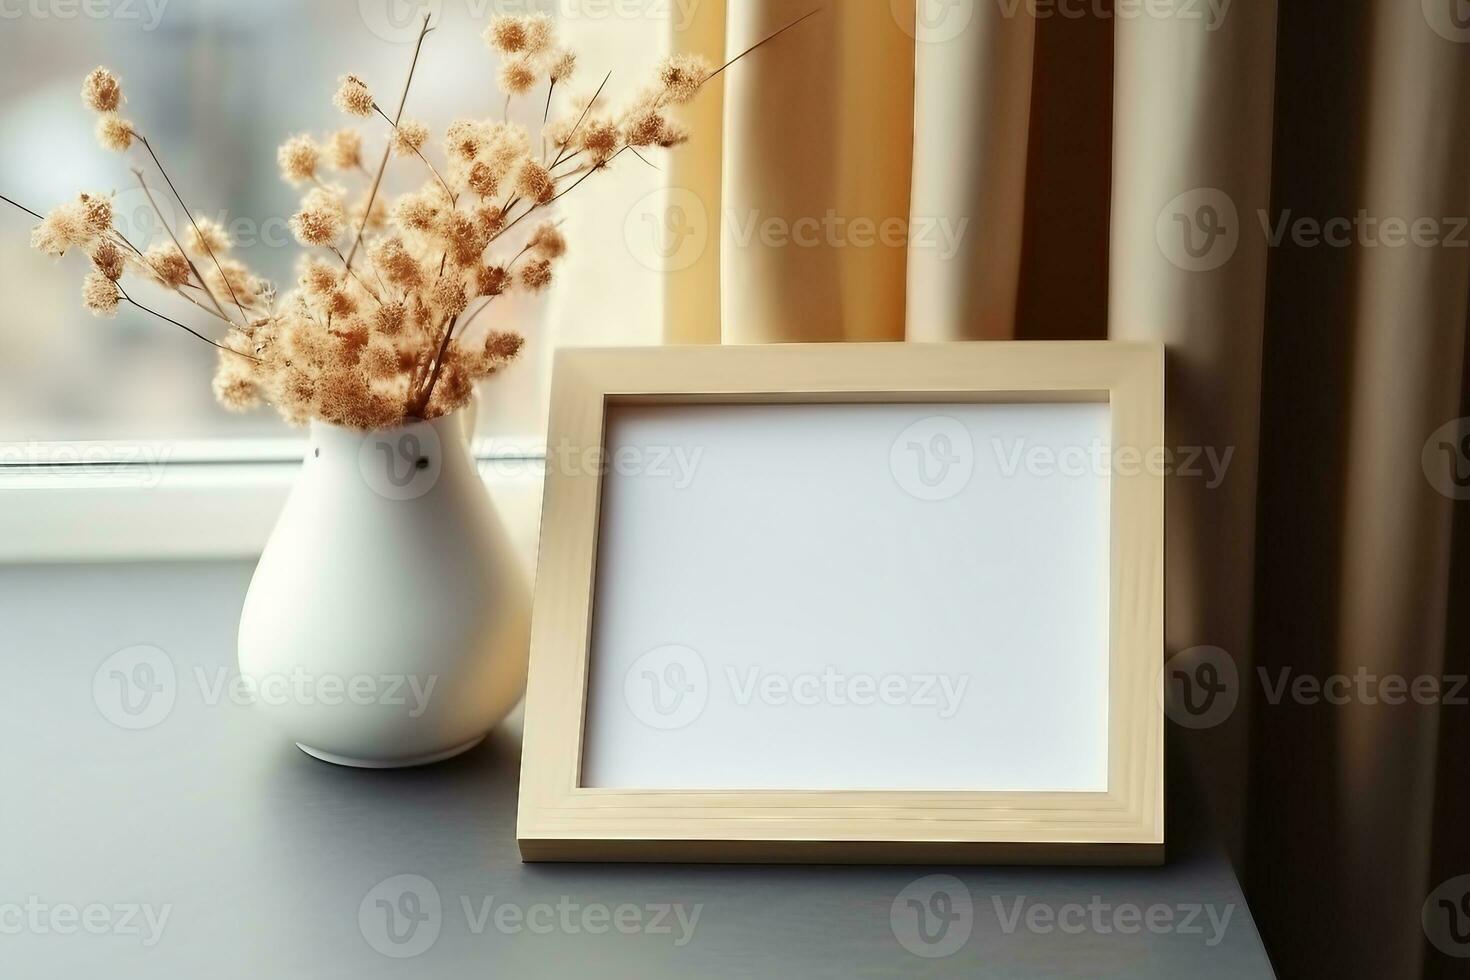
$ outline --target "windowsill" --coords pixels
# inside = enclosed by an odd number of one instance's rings
[[[0,564],[253,558],[261,552],[295,478],[302,453],[301,440],[218,440],[141,445],[134,443],[58,443],[8,447],[0,473],[0,510],[4,515],[4,531],[0,535]],[[480,472],[530,568],[538,529],[544,451],[510,451],[477,440],[475,450]]]

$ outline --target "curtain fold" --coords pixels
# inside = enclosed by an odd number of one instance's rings
[[[1164,341],[1168,346],[1168,447],[1181,458],[1197,449],[1213,449],[1222,462],[1231,453],[1222,481],[1180,472],[1169,481],[1167,499],[1166,654],[1204,646],[1223,648],[1245,678],[1251,674],[1252,580],[1261,350],[1265,311],[1266,243],[1255,222],[1269,208],[1276,3],[1236,5],[1214,31],[1194,19],[1134,17],[1115,22],[1114,146],[1109,328],[1112,339]],[[1233,855],[1243,853],[1250,685],[1243,685],[1237,709],[1222,725],[1183,740],[1209,778],[1202,781]]]
[[[913,110],[913,28],[900,3],[832,3],[728,75],[725,83],[724,178],[721,249],[723,337],[727,343],[903,339],[907,243],[883,236],[884,223],[905,223],[908,214]],[[726,50],[736,54],[812,8],[789,0],[744,0],[728,7]]]
[[[1458,765],[1470,735],[1465,707],[1352,697],[1344,704],[1283,694],[1282,680],[1436,678],[1470,671],[1470,491],[1453,489],[1470,467],[1470,450],[1443,435],[1469,416],[1470,212],[1470,26],[1452,16],[1454,0],[1376,0],[1332,9],[1261,2],[1218,5],[1091,5],[1077,20],[1048,5],[838,1],[726,79],[723,99],[724,145],[674,173],[719,229],[700,260],[669,276],[670,338],[748,343],[806,340],[1080,338],[1107,336],[1166,343],[1168,372],[1167,653],[1219,647],[1236,670],[1236,709],[1214,728],[1170,727],[1170,751],[1185,755],[1240,871],[1270,955],[1283,976],[1451,977],[1461,965],[1425,940],[1426,899],[1442,882],[1470,873],[1470,791]],[[745,0],[709,6],[683,43],[738,51],[808,9],[793,1]],[[854,219],[907,221],[916,241],[862,248],[850,235]],[[917,240],[921,227],[964,227],[948,255]],[[815,242],[797,242],[799,223],[822,225]]]
[[[1011,339],[1015,334],[1026,197],[1027,159],[1036,21],[1023,3],[1012,16],[999,4],[978,4],[969,23],[955,35],[949,19],[922,17],[917,21],[912,196],[909,227],[914,231],[907,264],[907,340],[916,341]],[[949,7],[950,20],[962,8]]]

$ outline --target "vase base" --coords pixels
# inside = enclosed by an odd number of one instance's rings
[[[487,735],[482,735],[452,748],[419,756],[399,759],[376,759],[352,757],[317,749],[298,742],[297,747],[307,754],[319,760],[338,765],[357,768],[381,769],[405,768],[431,764],[455,757],[471,750],[483,742]]]

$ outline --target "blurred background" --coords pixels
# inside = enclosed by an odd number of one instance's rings
[[[504,104],[495,87],[496,57],[480,39],[491,14],[544,10],[558,18],[564,39],[580,51],[579,71],[569,91],[593,90],[607,71],[617,68],[607,92],[626,93],[668,49],[669,4],[572,4],[543,0],[370,0],[311,4],[283,0],[139,0],[95,7],[107,16],[88,16],[88,5],[56,5],[43,16],[6,16],[1,26],[0,193],[42,214],[81,191],[115,192],[121,220],[135,244],[165,237],[129,168],[142,167],[170,223],[183,219],[168,202],[164,184],[139,146],[120,156],[97,145],[93,117],[79,97],[83,77],[99,64],[119,74],[128,100],[124,114],[149,136],[189,208],[230,228],[240,257],[286,292],[300,251],[286,226],[300,195],[277,176],[276,147],[295,133],[323,134],[362,121],[365,160],[376,163],[388,126],[379,119],[348,120],[330,104],[340,75],[360,74],[386,104],[398,100],[424,12],[440,25],[426,43],[405,114],[428,124],[437,137],[452,118],[500,116]],[[210,391],[215,351],[161,321],[125,306],[115,320],[97,320],[81,308],[82,254],[55,261],[28,248],[32,217],[0,204],[0,442],[279,438],[294,434],[270,409],[234,415],[218,407]],[[580,187],[561,207],[573,249],[552,291],[537,298],[506,297],[492,313],[498,327],[519,329],[529,338],[523,358],[481,392],[481,434],[511,449],[535,449],[543,439],[551,354],[558,344],[657,343],[661,330],[661,277],[623,244],[629,210],[664,185],[665,175],[632,157]],[[161,290],[150,290],[153,308],[210,333],[209,319]],[[422,184],[421,169],[394,160],[384,184],[389,194]],[[529,95],[514,104],[511,115],[537,129],[543,104]]]

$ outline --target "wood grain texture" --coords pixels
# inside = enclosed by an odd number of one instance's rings
[[[596,789],[580,786],[601,478],[587,467],[548,466],[533,624],[517,836],[524,860],[808,861],[812,862],[1135,863],[1161,860],[1164,836],[1162,668],[1164,579],[1163,476],[1159,467],[1115,467],[1110,479],[1111,537],[1109,740],[1109,789],[1102,793],[802,791],[700,791]],[[1152,343],[1002,343],[812,345],[562,350],[556,357],[548,447],[578,454],[603,447],[605,411],[609,403],[1004,402],[1109,401],[1114,459],[1128,451],[1143,459],[1163,448],[1163,348]]]

